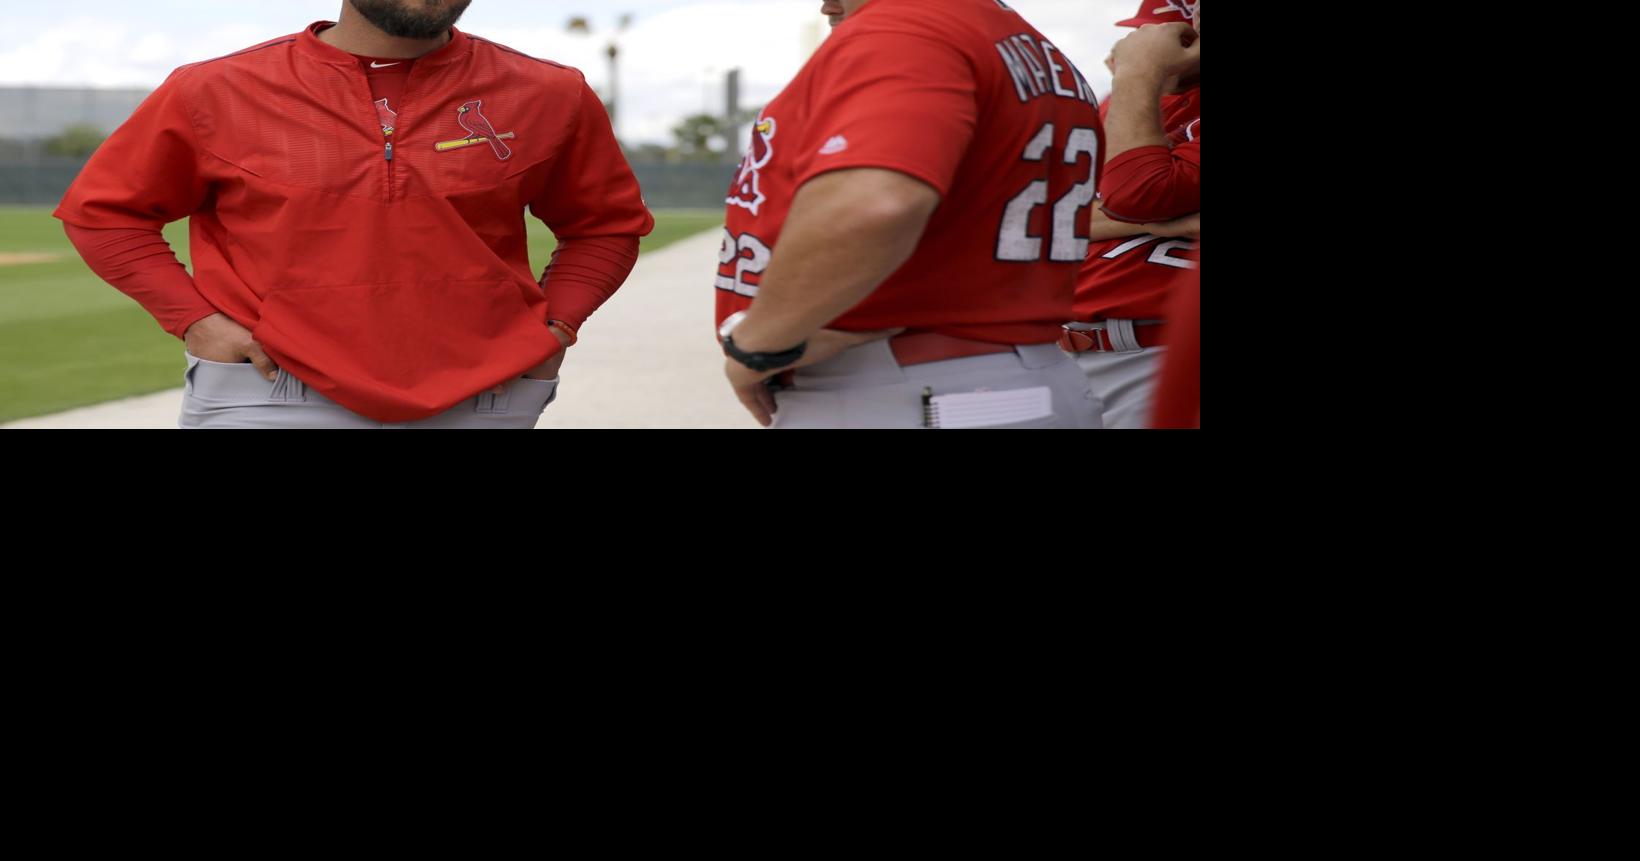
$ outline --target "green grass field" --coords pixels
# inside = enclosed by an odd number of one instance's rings
[[[165,332],[138,304],[92,274],[71,247],[48,208],[0,208],[0,423],[179,386],[185,364],[180,341]],[[656,211],[657,227],[642,243],[643,253],[722,225],[722,212],[701,210]],[[531,261],[538,273],[557,244],[548,229],[529,217]],[[169,225],[164,232],[184,263],[189,262],[186,222]],[[17,263],[18,255],[53,255],[56,259]]]

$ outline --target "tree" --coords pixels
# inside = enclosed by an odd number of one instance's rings
[[[721,161],[727,158],[733,159],[735,152],[746,144],[739,139],[744,131],[743,127],[758,117],[761,107],[740,110],[736,116],[727,118],[708,114],[699,114],[688,117],[672,130],[677,154],[685,161]]]
[[[108,136],[100,128],[87,124],[76,124],[66,128],[58,135],[44,141],[44,150],[48,155],[82,158],[90,156]]]
[[[652,164],[673,163],[677,161],[672,151],[668,148],[659,144],[647,143],[631,147],[623,144],[623,151],[630,163],[637,164]]]
[[[734,134],[734,128],[725,124],[723,118],[707,114],[696,114],[686,118],[672,130],[678,155],[686,161],[719,161],[729,146],[729,135]]]

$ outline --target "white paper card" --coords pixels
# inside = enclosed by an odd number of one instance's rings
[[[1053,415],[1052,394],[1048,386],[1025,389],[944,394],[932,397],[928,406],[928,425],[933,428],[952,429],[993,427],[1049,418]]]

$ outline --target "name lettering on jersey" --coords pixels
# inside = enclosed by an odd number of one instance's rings
[[[760,118],[753,128],[751,144],[733,181],[725,203],[748,209],[754,217],[758,215],[760,207],[767,199],[760,186],[760,172],[769,162],[773,154],[773,139],[777,133],[777,124],[774,118]]]
[[[1036,55],[1034,42],[1028,34],[1020,34],[1011,38],[1030,70],[1032,77],[1033,90],[1038,96],[1046,94],[1046,87],[1047,73],[1042,62]]]
[[[1016,88],[1016,92],[1021,102],[1049,95],[1077,100],[1097,106],[1097,98],[1081,73],[1055,46],[1045,40],[1039,42],[1029,34],[1018,34],[996,43],[996,48]]]
[[[1053,59],[1058,50],[1050,43],[1044,41],[1040,45],[1049,68],[1050,78],[1056,95],[1066,98],[1077,98],[1077,93],[1070,89],[1063,87],[1061,83],[1061,75],[1066,71],[1066,67],[1060,65]]]

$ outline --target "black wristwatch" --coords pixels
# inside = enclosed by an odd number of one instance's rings
[[[737,347],[732,340],[732,332],[746,316],[746,312],[742,311],[732,315],[724,321],[719,331],[720,341],[726,354],[735,360],[752,370],[762,372],[788,366],[798,361],[806,351],[806,340],[795,347],[781,352],[746,352]]]

